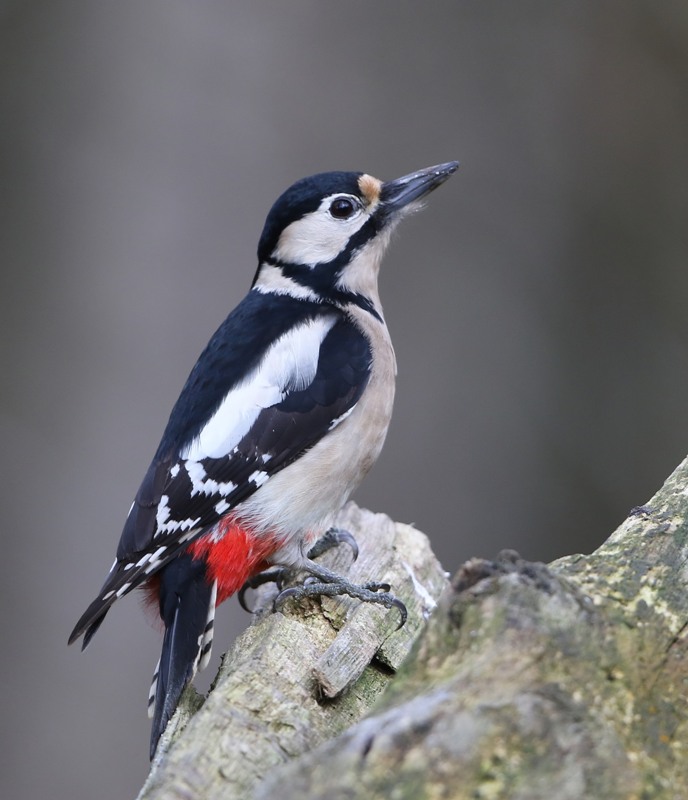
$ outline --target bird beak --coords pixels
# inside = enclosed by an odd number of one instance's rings
[[[393,214],[407,207],[413,202],[422,198],[446,181],[459,168],[459,162],[452,161],[427,168],[404,176],[394,180],[383,183],[381,191],[381,200],[384,209],[388,214]]]

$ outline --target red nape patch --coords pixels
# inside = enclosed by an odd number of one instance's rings
[[[256,536],[230,519],[222,519],[212,532],[201,537],[190,544],[188,550],[194,559],[202,559],[206,562],[208,579],[218,581],[217,605],[238,591],[249,578],[268,567],[267,558],[280,546],[281,540],[269,535]]]

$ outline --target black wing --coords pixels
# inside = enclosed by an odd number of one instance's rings
[[[248,380],[231,388],[209,421],[175,456],[161,457],[160,451],[146,474],[124,528],[115,564],[99,595],[78,622],[70,641],[88,629],[83,646],[87,645],[112,602],[154,574],[190,542],[253,493],[258,487],[309,449],[348,413],[359,400],[370,375],[372,355],[368,339],[343,313],[329,312],[285,333],[278,353],[267,350]],[[256,407],[256,399],[264,388],[264,397],[274,396],[275,401],[264,407]],[[246,419],[239,425],[232,416],[233,410],[240,419],[249,409],[252,415],[246,431]]]

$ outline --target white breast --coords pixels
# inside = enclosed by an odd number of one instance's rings
[[[395,386],[396,361],[386,326],[367,312],[356,307],[350,312],[370,338],[373,354],[371,374],[365,390],[352,412],[302,457],[272,477],[238,508],[239,516],[255,529],[268,533],[278,533],[286,538],[285,546],[273,556],[274,563],[295,564],[301,561],[310,542],[322,535],[332,523],[334,517],[378,458],[386,436],[392,412]]]

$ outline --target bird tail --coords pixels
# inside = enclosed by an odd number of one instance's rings
[[[68,644],[73,644],[83,633],[82,651],[85,650],[93,637],[102,624],[109,609],[109,605],[104,605],[100,597],[92,603],[76,625],[69,638]]]
[[[192,679],[199,665],[205,666],[210,657],[217,590],[216,582],[208,583],[204,560],[194,560],[189,554],[185,553],[172,560],[160,573],[160,612],[165,628],[161,656],[153,678],[149,699],[149,712],[153,718],[150,745],[150,759],[154,757],[158,742],[177,706],[183,690]]]

